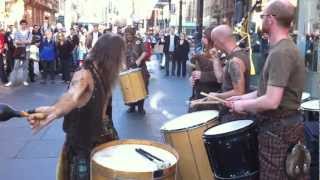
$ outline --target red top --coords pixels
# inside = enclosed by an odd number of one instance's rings
[[[5,35],[4,34],[0,32],[0,54],[4,52],[5,39]]]

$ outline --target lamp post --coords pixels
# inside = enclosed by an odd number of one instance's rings
[[[179,21],[178,32],[181,33],[182,31],[182,2],[183,4],[182,0],[180,0],[179,3]]]
[[[197,34],[196,32],[195,43],[195,49],[196,53],[200,52],[202,49],[202,45],[201,41],[202,37],[203,21],[203,9],[204,1],[202,0],[197,0],[197,25],[196,30]]]

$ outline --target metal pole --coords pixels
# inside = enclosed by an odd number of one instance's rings
[[[181,33],[182,31],[182,0],[180,0],[179,5],[179,23],[178,32]]]
[[[203,11],[204,1],[202,0],[197,0],[197,25],[196,30],[197,34],[196,32],[195,43],[195,51],[196,53],[201,52],[202,48],[202,43],[201,43],[203,27]]]

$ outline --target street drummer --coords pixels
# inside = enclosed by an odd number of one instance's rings
[[[281,0],[270,1],[261,15],[262,21],[262,30],[268,34],[271,48],[264,67],[259,85],[258,90],[251,93],[240,96],[236,96],[228,99],[232,102],[227,104],[236,112],[250,112],[257,113],[257,119],[260,124],[260,130],[258,135],[259,147],[259,152],[260,180],[285,180],[289,179],[286,173],[285,162],[290,145],[298,144],[298,141],[303,142],[304,136],[302,118],[298,110],[301,100],[302,93],[304,88],[305,73],[304,62],[299,53],[298,49],[289,36],[291,24],[295,16],[295,7],[289,1]],[[294,179],[300,179],[295,177]]]
[[[219,50],[225,53],[227,56],[223,67],[223,64],[217,56],[214,49],[211,50],[212,57],[210,59],[213,63],[214,72],[218,82],[222,83],[221,93],[210,93],[211,96],[215,96],[219,98],[224,99],[234,96],[242,95],[249,92],[249,84],[250,68],[249,55],[247,49],[241,49],[237,44],[232,34],[232,29],[227,25],[219,25],[212,30],[211,35],[214,47]],[[227,122],[229,121],[243,119],[247,117],[247,115],[233,113],[229,112],[229,109],[222,105],[219,114],[219,118],[221,122]]]
[[[145,51],[144,45],[142,39],[137,38],[135,35],[136,32],[134,28],[128,26],[125,30],[125,38],[127,47],[126,54],[126,69],[141,68],[142,73],[145,85],[147,92],[148,92],[149,77],[150,77],[146,64],[146,60],[145,58],[147,54]],[[132,103],[128,104],[130,107],[127,112],[132,113],[136,111],[136,106],[138,107],[138,111],[139,113],[144,115],[146,113],[144,107],[144,99],[141,100],[135,103]]]
[[[45,119],[37,119],[36,115],[30,115],[28,119],[34,131],[38,131],[42,128],[48,125],[57,119],[64,116],[63,128],[66,134],[66,140],[60,160],[58,168],[58,179],[71,180],[90,180],[90,154],[92,149],[99,144],[118,139],[117,133],[110,118],[105,114],[108,104],[108,100],[110,97],[112,88],[115,83],[118,76],[121,64],[123,60],[125,49],[125,41],[119,36],[114,34],[108,33],[99,38],[88,55],[83,67],[74,74],[68,90],[54,105],[36,108],[36,112],[47,114]]]

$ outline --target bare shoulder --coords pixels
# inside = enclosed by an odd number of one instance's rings
[[[71,87],[76,86],[93,86],[93,79],[90,71],[85,69],[81,69],[81,70],[75,72],[71,81],[70,87],[71,85]]]

